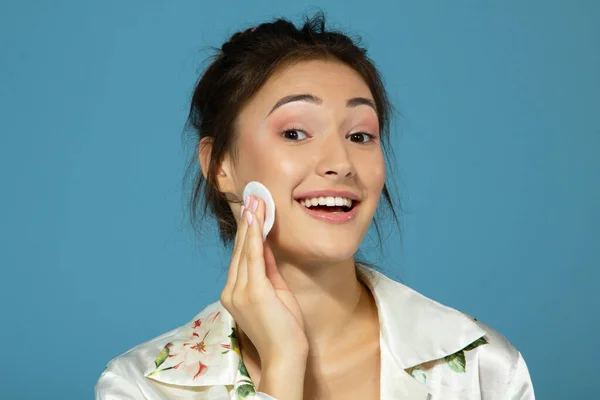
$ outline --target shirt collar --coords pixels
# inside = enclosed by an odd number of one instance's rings
[[[396,377],[404,381],[405,388],[418,381],[407,382],[405,369],[455,353],[486,334],[471,318],[460,312],[436,302],[375,270],[357,263],[357,276],[371,291],[377,306],[380,324],[380,339],[382,358],[382,381],[396,381]],[[238,393],[253,392],[255,388],[241,359],[233,318],[220,302],[214,302],[204,309],[192,320],[175,331],[145,373],[145,377],[167,384],[182,386],[203,386],[222,385],[229,386]]]
[[[460,350],[477,339],[485,335],[485,331],[480,328],[470,317],[452,308],[443,305],[388,277],[377,271],[362,265],[358,264],[357,273],[361,279],[370,289],[377,305],[380,322],[382,341],[386,343],[399,366],[404,369],[447,356]]]

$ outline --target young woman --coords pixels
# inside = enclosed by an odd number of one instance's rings
[[[339,32],[326,31],[323,14],[318,14],[298,29],[287,20],[279,19],[233,35],[200,78],[192,98],[189,125],[198,137],[194,165],[200,165],[191,200],[193,217],[200,199],[216,218],[224,244],[234,242],[227,280],[219,300],[209,305],[186,324],[138,346],[111,361],[96,385],[96,399],[235,399],[254,398],[287,400],[314,399],[534,399],[534,394],[527,367],[520,353],[498,332],[456,310],[444,306],[385,276],[372,266],[357,261],[356,253],[373,219],[381,197],[394,211],[387,187],[384,154],[391,108],[378,71],[361,47]],[[275,224],[264,242],[262,234],[266,203],[258,196],[241,197],[249,181],[259,181],[269,189],[276,207]]]

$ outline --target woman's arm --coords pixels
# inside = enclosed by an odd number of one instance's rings
[[[278,364],[266,365],[263,371],[261,371],[261,376],[258,391],[262,393],[267,393],[274,398],[278,400],[291,399],[302,399],[306,364],[305,360],[296,361],[292,360],[284,360]]]

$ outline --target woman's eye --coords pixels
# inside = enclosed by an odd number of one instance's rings
[[[290,128],[292,129],[283,130],[285,131],[281,132],[281,136],[288,140],[294,141],[303,140],[307,137],[306,133],[303,131],[297,128]]]
[[[290,141],[302,141],[307,139],[308,135],[302,130],[298,128],[291,128],[281,132],[281,136]],[[359,143],[368,143],[374,140],[376,136],[372,134],[364,132],[355,132],[357,133],[350,134],[349,137],[352,142]]]
[[[356,133],[350,134],[349,136],[353,142],[362,143],[366,143],[371,141],[375,139],[375,135],[369,133],[363,132],[358,132]],[[352,140],[355,139],[357,140]]]

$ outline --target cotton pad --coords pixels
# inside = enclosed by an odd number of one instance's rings
[[[243,191],[243,196],[241,197],[245,200],[249,195],[254,195],[263,199],[265,203],[266,207],[265,214],[265,220],[263,226],[263,241],[265,240],[268,234],[272,228],[274,223],[275,213],[275,205],[270,192],[264,185],[256,181],[250,181],[246,186]]]

